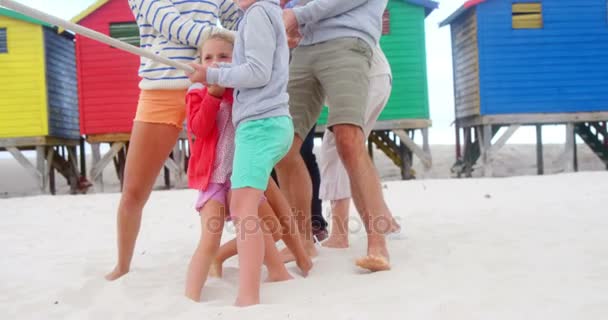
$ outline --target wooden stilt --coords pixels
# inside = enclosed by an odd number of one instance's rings
[[[492,168],[491,150],[492,144],[491,145],[492,133],[492,125],[484,125],[479,127],[480,136],[479,138],[481,150],[481,155],[483,167],[483,173],[484,177],[490,177],[493,175]]]
[[[85,142],[84,138],[81,138],[80,141],[79,146],[80,166],[80,176],[86,179],[87,175],[86,168],[86,157],[85,146]]]
[[[565,156],[565,163],[564,168],[565,172],[572,172],[574,168],[573,160],[574,144],[574,123],[566,123],[566,133]]]
[[[99,165],[99,164],[101,160],[100,143],[93,143],[91,144],[92,152],[92,169],[93,167],[94,168]],[[102,192],[104,191],[103,180],[103,170],[99,171],[99,170],[95,172],[96,174],[97,175],[93,175],[93,169],[91,171],[91,172],[90,176],[94,183],[96,188],[100,191]]]
[[[542,129],[542,125],[537,123],[536,128],[536,140],[537,170],[537,174],[539,175],[543,175],[544,173],[544,167],[543,150]]]
[[[45,166],[45,147],[43,146],[37,146],[36,149],[37,169],[40,175],[39,184],[39,186],[44,193],[45,190],[46,183]]]

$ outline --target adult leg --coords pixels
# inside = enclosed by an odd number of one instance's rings
[[[388,210],[383,200],[379,178],[365,149],[365,139],[362,128],[365,122],[365,108],[368,97],[369,83],[369,72],[372,55],[371,47],[361,39],[344,38],[327,42],[326,49],[323,62],[315,65],[315,73],[326,93],[328,103],[331,107],[328,119],[328,125],[336,136],[336,144],[339,155],[348,173],[354,201],[365,225],[368,237],[368,253],[366,257],[358,261],[358,265],[373,271],[390,269],[384,233],[375,225],[385,219]]]
[[[320,164],[322,176],[321,191],[321,199],[331,201],[332,212],[332,230],[329,239],[323,243],[324,246],[334,248],[343,248],[348,247],[348,221],[351,196],[350,187],[350,180],[342,162],[339,158],[336,145],[335,135],[329,130],[325,130],[321,149]],[[365,115],[363,129],[365,138],[371,133],[380,114],[386,105],[390,96],[391,90],[391,77],[387,74],[380,74],[369,78],[369,92],[365,111]],[[391,226],[391,232],[397,231],[401,228],[391,215],[389,219],[393,222]]]
[[[197,247],[189,265],[186,282],[185,295],[190,299],[194,301],[200,301],[201,291],[206,281],[211,265],[220,245],[225,216],[225,206],[216,200],[211,200],[203,206],[200,212],[201,226],[201,236]]]
[[[364,144],[365,138],[360,127],[345,124],[334,126],[333,130],[336,136],[338,152],[350,178],[351,190],[354,202],[366,228],[368,240],[368,249],[367,256],[358,260],[356,264],[371,271],[390,270],[389,257],[384,234],[390,229],[389,211],[383,198],[379,177],[368,155]]]
[[[165,161],[169,155],[177,140],[180,129],[171,125],[134,121],[125,168],[123,189],[117,214],[117,231],[118,261],[113,271],[106,275],[107,280],[114,280],[129,272],[131,262],[136,241],[140,227],[143,208],[148,199],[156,179]]]
[[[321,244],[325,247],[338,249],[341,248],[348,248],[349,246],[348,231],[349,233],[348,226],[349,216],[350,198],[345,198],[347,199],[332,200],[331,203],[332,226],[330,235],[328,239]]]

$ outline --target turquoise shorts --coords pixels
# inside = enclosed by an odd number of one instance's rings
[[[235,152],[233,164],[233,170],[231,179],[232,189],[236,189],[248,187],[264,191],[266,190],[272,169],[285,155],[289,150],[294,138],[294,129],[292,119],[285,116],[248,121],[243,123],[238,126],[235,137]]]

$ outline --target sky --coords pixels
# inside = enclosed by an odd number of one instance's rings
[[[426,18],[426,36],[427,68],[430,108],[430,112],[433,125],[430,131],[430,144],[454,144],[454,128],[451,124],[454,120],[454,105],[450,32],[449,27],[439,28],[439,23],[463,4],[466,0],[444,0],[439,2],[439,8]],[[16,0],[20,2],[45,12],[68,20],[78,14],[92,4],[95,0]],[[544,126],[543,131],[543,139],[545,143],[563,143],[565,139],[565,128],[561,126]],[[523,127],[508,142],[513,143],[535,143],[535,129],[531,127],[527,128]]]

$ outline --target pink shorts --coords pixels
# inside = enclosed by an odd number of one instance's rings
[[[231,188],[231,184],[229,181],[224,183],[209,183],[207,190],[199,190],[199,194],[196,203],[195,208],[198,213],[208,201],[213,200],[217,201],[227,208],[227,197],[229,192]],[[267,200],[263,194],[260,200],[260,204]],[[230,216],[228,214],[225,219],[230,220]]]

